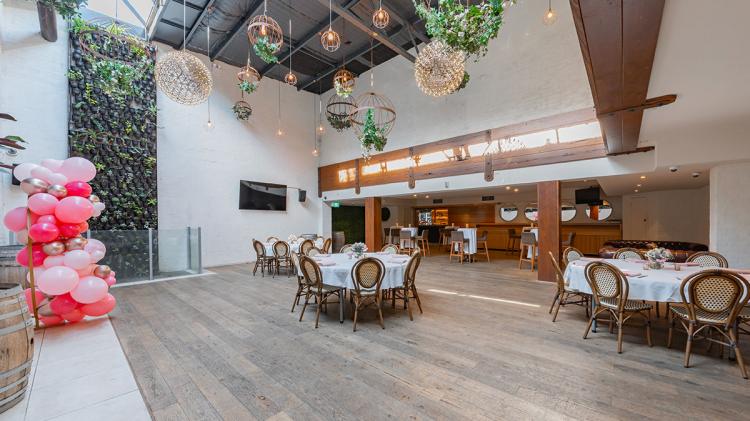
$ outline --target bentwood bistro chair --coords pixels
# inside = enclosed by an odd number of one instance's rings
[[[304,277],[305,296],[305,300],[299,320],[301,322],[311,297],[314,297],[317,304],[315,328],[318,328],[321,309],[324,305],[328,304],[328,300],[332,295],[337,295],[339,305],[343,305],[343,298],[341,294],[341,289],[323,284],[323,277],[319,266],[312,258],[305,256],[300,256],[300,267]]]
[[[375,305],[377,308],[380,326],[385,330],[382,314],[382,301],[381,286],[385,273],[385,267],[382,261],[378,259],[369,257],[358,260],[352,268],[351,275],[354,285],[354,290],[350,292],[350,297],[353,303],[354,308],[353,319],[353,331],[356,331],[357,324],[360,311],[371,305]]]
[[[305,239],[302,243],[299,248],[299,253],[302,255],[307,255],[307,252],[311,249],[315,247],[314,242],[310,239]]]
[[[550,315],[554,311],[552,321],[555,323],[560,307],[570,304],[581,305],[585,307],[587,317],[589,314],[589,295],[570,288],[567,282],[565,281],[563,273],[558,264],[552,252],[548,252],[550,260],[552,261],[555,272],[557,286],[557,290],[551,306],[549,310]]]
[[[688,257],[686,261],[698,263],[702,267],[727,268],[729,267],[728,260],[722,255],[718,253],[714,252],[697,252]]]
[[[421,262],[421,253],[417,252],[411,256],[404,272],[403,284],[399,287],[392,289],[392,306],[395,310],[396,300],[398,299],[402,299],[404,303],[404,308],[408,310],[409,317],[413,322],[412,306],[414,301],[416,301],[420,314],[422,313],[421,303],[419,297],[415,283],[417,270]]]
[[[288,277],[293,267],[292,261],[290,255],[290,248],[288,244],[284,241],[278,241],[273,244],[274,260],[274,274],[279,274],[281,267],[285,268],[287,272]]]
[[[581,251],[573,247],[567,247],[562,254],[562,261],[565,267],[573,261],[581,259],[585,255]]]
[[[382,247],[381,252],[389,254],[398,254],[399,252],[399,248],[397,245],[393,244],[387,244]]]
[[[644,257],[638,249],[632,248],[621,248],[616,250],[613,256],[614,259],[618,259],[622,260],[629,259],[643,259]]]
[[[253,275],[254,277],[259,267],[261,270],[262,275],[264,277],[266,266],[271,274],[274,260],[273,256],[267,256],[265,246],[264,244],[257,240],[253,240],[253,247],[255,251],[256,255],[256,260],[255,265],[253,269]]]

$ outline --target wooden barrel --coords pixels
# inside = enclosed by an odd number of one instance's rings
[[[19,284],[5,283],[0,283],[0,413],[4,412],[22,400],[27,387],[33,356],[33,339],[34,329],[33,320],[30,316],[23,291]]]
[[[16,262],[16,255],[23,246],[17,245],[19,246],[0,246],[0,281],[8,283],[18,283],[24,288],[28,287],[26,278],[27,268],[20,265]]]
[[[342,247],[346,244],[345,241],[345,235],[344,231],[335,231],[337,232],[333,232],[332,245],[332,252],[334,253],[338,253],[341,248]]]

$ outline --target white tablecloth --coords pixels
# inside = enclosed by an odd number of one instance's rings
[[[336,287],[354,289],[354,284],[351,275],[352,268],[357,261],[354,257],[350,258],[347,254],[336,253],[322,258],[315,258],[316,262],[332,260],[335,264],[334,266],[328,266],[320,265],[322,275],[324,284]],[[371,253],[366,253],[365,257],[374,257],[380,259],[385,265],[386,272],[381,285],[382,289],[398,287],[402,286],[404,273],[408,259],[403,259],[396,261],[391,259],[390,255]]]
[[[402,227],[401,230],[403,232],[405,231],[410,233],[410,235],[413,239],[417,237],[418,228],[414,227]],[[407,241],[409,240],[399,240],[400,244],[400,247],[404,247],[406,243],[410,243],[409,246],[414,248],[415,244],[415,240]]]
[[[666,263],[664,269],[654,270],[643,270],[643,263],[631,261],[612,259],[606,259],[605,262],[612,264],[622,270],[638,272],[646,277],[639,277],[631,276],[627,277],[629,285],[629,299],[665,302],[683,302],[678,288],[685,277],[702,269],[697,266],[682,266],[681,271],[674,271],[672,263]],[[595,259],[584,258],[572,262],[567,266],[564,275],[569,284],[570,288],[587,293],[592,293],[585,276],[585,266]]]
[[[274,242],[266,242],[264,244],[266,251],[266,256],[274,256],[273,248]],[[288,243],[292,252],[299,253],[299,249],[304,239],[303,239],[293,243]],[[322,250],[323,245],[325,241],[322,239],[318,239],[314,241],[316,247]]]
[[[464,239],[468,240],[468,248],[463,252],[466,254],[475,254],[477,251],[477,228],[458,228],[457,231],[462,232],[464,237]]]

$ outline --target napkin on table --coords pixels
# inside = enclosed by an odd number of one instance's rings
[[[335,261],[332,259],[322,259],[318,264],[321,266],[332,266],[336,265]]]

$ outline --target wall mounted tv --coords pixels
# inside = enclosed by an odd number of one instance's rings
[[[239,209],[244,210],[257,210],[286,211],[286,206],[287,186],[283,185],[257,182],[240,180],[239,205]]]
[[[600,187],[589,187],[591,188],[576,190],[575,193],[575,200],[576,204],[600,205],[602,202],[600,196]]]

